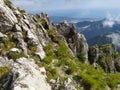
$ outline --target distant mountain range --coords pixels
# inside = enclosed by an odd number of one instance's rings
[[[112,21],[114,22],[110,21],[108,21],[104,19],[105,20],[94,21],[90,22],[92,21],[86,21],[80,22],[76,24],[77,30],[79,32],[85,35],[87,39],[88,40],[99,35],[108,33],[112,32],[110,33],[115,33],[120,31],[120,24],[116,22]]]
[[[97,43],[97,45],[108,44],[113,43],[117,48],[120,48],[120,23],[116,20],[110,18],[106,18],[106,19],[95,21],[88,21],[90,20],[76,23],[77,31],[85,35],[86,38],[89,45],[90,46],[96,45]],[[120,51],[119,49],[118,50]]]
[[[83,18],[75,17],[71,17],[57,16],[50,16],[50,18],[53,22],[57,24],[63,21],[64,20],[65,20],[69,23],[76,23],[86,21],[92,21],[95,20],[93,21],[98,20],[100,19],[93,18],[95,19],[91,18]]]
[[[67,17],[53,16],[49,17],[53,20],[53,22],[57,24],[58,23],[59,23],[64,20],[67,20],[69,24],[70,23],[74,23],[76,26],[77,32],[84,34],[86,38],[89,45],[90,46],[96,45],[97,43],[97,45],[108,44],[112,43],[118,47],[120,47],[120,39],[119,41],[120,35],[120,24],[119,19],[118,17],[114,18],[110,15],[108,15],[108,17],[104,19],[99,19],[83,18],[75,18]]]
[[[120,35],[120,17],[119,15],[115,17],[108,13],[107,17],[104,19],[94,21],[94,20],[92,21],[88,20],[81,22],[76,23],[77,31],[85,35],[86,38],[89,45],[90,46],[96,45],[96,44],[100,45],[103,44],[107,44],[112,43],[118,47],[120,47],[120,41],[119,43],[120,39],[119,41]]]

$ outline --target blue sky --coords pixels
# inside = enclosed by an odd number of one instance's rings
[[[95,18],[100,17],[105,17],[106,13],[109,12],[116,15],[119,14],[120,10],[120,0],[11,0],[14,4],[15,5],[19,7],[23,8],[28,11],[26,12],[32,13],[36,13],[45,12],[49,14],[49,15],[60,16],[65,16],[80,17],[84,18],[95,17]]]

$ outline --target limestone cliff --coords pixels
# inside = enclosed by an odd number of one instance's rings
[[[112,43],[111,45],[104,45],[91,47],[89,50],[89,59],[91,64],[94,65],[97,69],[97,65],[99,65],[106,71],[104,72],[111,73],[119,72],[119,66],[120,68],[119,63],[119,55],[116,51],[115,47]]]
[[[119,63],[120,59],[119,54],[115,53],[113,46],[108,46],[108,48],[94,47],[89,49],[88,45],[85,38],[82,34],[76,32],[74,25],[69,25],[66,21],[59,23],[61,24],[56,25],[49,19],[48,15],[43,13],[35,15],[27,14],[23,9],[17,8],[8,0],[0,0],[0,89],[3,90],[114,90],[112,89],[118,90],[120,89],[119,85],[120,79],[120,74],[105,74],[108,73],[116,73],[120,72],[120,65]],[[97,69],[93,64],[98,64]]]
[[[70,26],[67,22],[68,21],[64,21],[62,22],[58,25],[58,29],[59,27],[61,31],[61,34],[65,37],[70,49],[71,49],[75,56],[77,56],[78,52],[79,53],[85,54],[84,55],[86,59],[85,63],[88,63],[87,58],[88,60],[88,45],[86,40],[84,36],[84,35],[81,34],[76,32],[75,30],[75,26],[73,25]]]

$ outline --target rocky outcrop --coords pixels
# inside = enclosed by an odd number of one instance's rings
[[[44,59],[46,55],[44,50],[43,49],[44,46],[48,43],[49,39],[49,38],[46,31],[39,21],[38,22],[35,16],[26,14],[27,13],[21,14],[21,13],[17,8],[13,6],[12,9],[3,2],[5,1],[1,0],[0,3],[0,9],[2,13],[0,15],[0,38],[1,42],[0,47],[1,50],[0,51],[1,55],[0,66],[5,66],[11,68],[11,71],[6,80],[6,82],[10,82],[12,84],[10,85],[9,83],[5,83],[2,90],[6,90],[7,86],[11,88],[11,90],[33,90],[38,90],[38,88],[41,90],[51,90],[51,87],[47,84],[46,79],[46,70],[43,68],[39,68],[34,62],[34,60],[29,58],[30,57],[38,56],[40,61]],[[28,57],[28,59],[26,58],[20,58],[23,57]],[[12,6],[11,2],[10,4],[9,2],[10,6]],[[13,61],[14,60],[16,61]]]
[[[89,57],[89,60],[92,65],[95,65],[93,66],[97,69],[98,64],[97,66],[98,63],[105,71],[105,72],[110,73],[120,72],[119,71],[119,62],[118,64],[119,60],[120,59],[116,59],[119,57],[116,57],[117,52],[116,54],[115,50],[115,46],[113,45],[103,45],[99,46],[94,46],[89,49],[89,55],[88,53]]]
[[[0,31],[3,33],[8,32],[6,31],[11,30],[13,25],[18,22],[18,21],[12,10],[5,4],[3,0],[1,0],[0,3],[0,9],[2,13],[0,15],[0,22],[3,22],[1,23],[0,24]]]
[[[74,82],[69,78],[64,82],[65,86],[65,90],[77,90],[73,84],[72,86],[72,82]]]
[[[12,89],[17,90],[39,90],[37,89],[42,90],[51,90],[51,86],[50,88],[49,84],[47,84],[46,79],[46,71],[44,67],[39,68],[34,62],[34,60],[30,58],[29,59],[25,58],[19,58],[14,64],[12,67],[12,69],[10,73],[8,74],[8,78],[6,78],[7,82],[5,83],[3,89],[1,90],[4,90],[7,84],[8,85],[9,83],[9,87],[12,88],[9,90],[14,90]],[[8,84],[6,83],[8,82]]]
[[[45,29],[51,29],[56,28],[53,26],[55,26],[53,22],[52,22],[47,14],[42,13],[38,15],[36,15],[40,18],[42,19],[40,20],[44,20],[47,26]],[[43,26],[44,26],[44,25],[43,24]]]
[[[15,64],[14,62],[14,68],[12,68],[12,73],[14,77],[12,81],[13,84],[10,86],[15,90],[20,90],[18,89],[24,90],[26,87],[26,90],[34,90],[32,89],[37,90],[39,88],[41,90],[51,90],[50,86],[46,83],[48,82],[44,82],[46,81],[46,72],[45,68],[40,68],[36,65],[32,59],[20,58],[20,60],[19,58]]]
[[[89,60],[90,64],[96,63],[98,61],[99,57],[101,54],[99,50],[98,46],[94,46],[90,48],[89,49],[89,53],[88,51],[89,55],[88,53],[89,57]]]
[[[2,14],[1,16],[6,20],[3,21],[9,21],[5,23],[11,23],[13,25],[18,22],[16,17],[13,12],[4,2],[4,0],[1,0],[0,2],[1,6],[0,4],[0,10],[2,11],[1,15]]]
[[[120,72],[120,58],[116,58],[118,59],[115,59],[114,64],[117,72]]]
[[[88,45],[86,40],[84,36],[84,35],[81,34],[76,32],[75,30],[75,26],[74,25],[70,25],[66,22],[68,21],[64,21],[62,22],[57,26],[60,28],[62,35],[64,35],[68,44],[70,49],[71,49],[75,56],[77,56],[78,53],[82,53],[85,57],[86,59],[85,63],[88,63],[87,59],[88,61]]]

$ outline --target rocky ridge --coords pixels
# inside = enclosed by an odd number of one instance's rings
[[[17,8],[8,0],[1,0],[0,3],[0,60],[0,86],[1,90],[113,90],[111,89],[119,90],[119,83],[120,81],[119,74],[108,74],[106,77],[106,73],[116,73],[120,72],[119,54],[115,52],[114,46],[109,45],[101,46],[97,46],[89,48],[84,35],[77,33],[75,29],[74,25],[69,25],[66,21],[59,23],[61,24],[56,25],[50,20],[47,14],[42,13],[37,15],[33,15],[27,14],[23,9]],[[114,77],[114,81],[110,82],[112,81]]]

